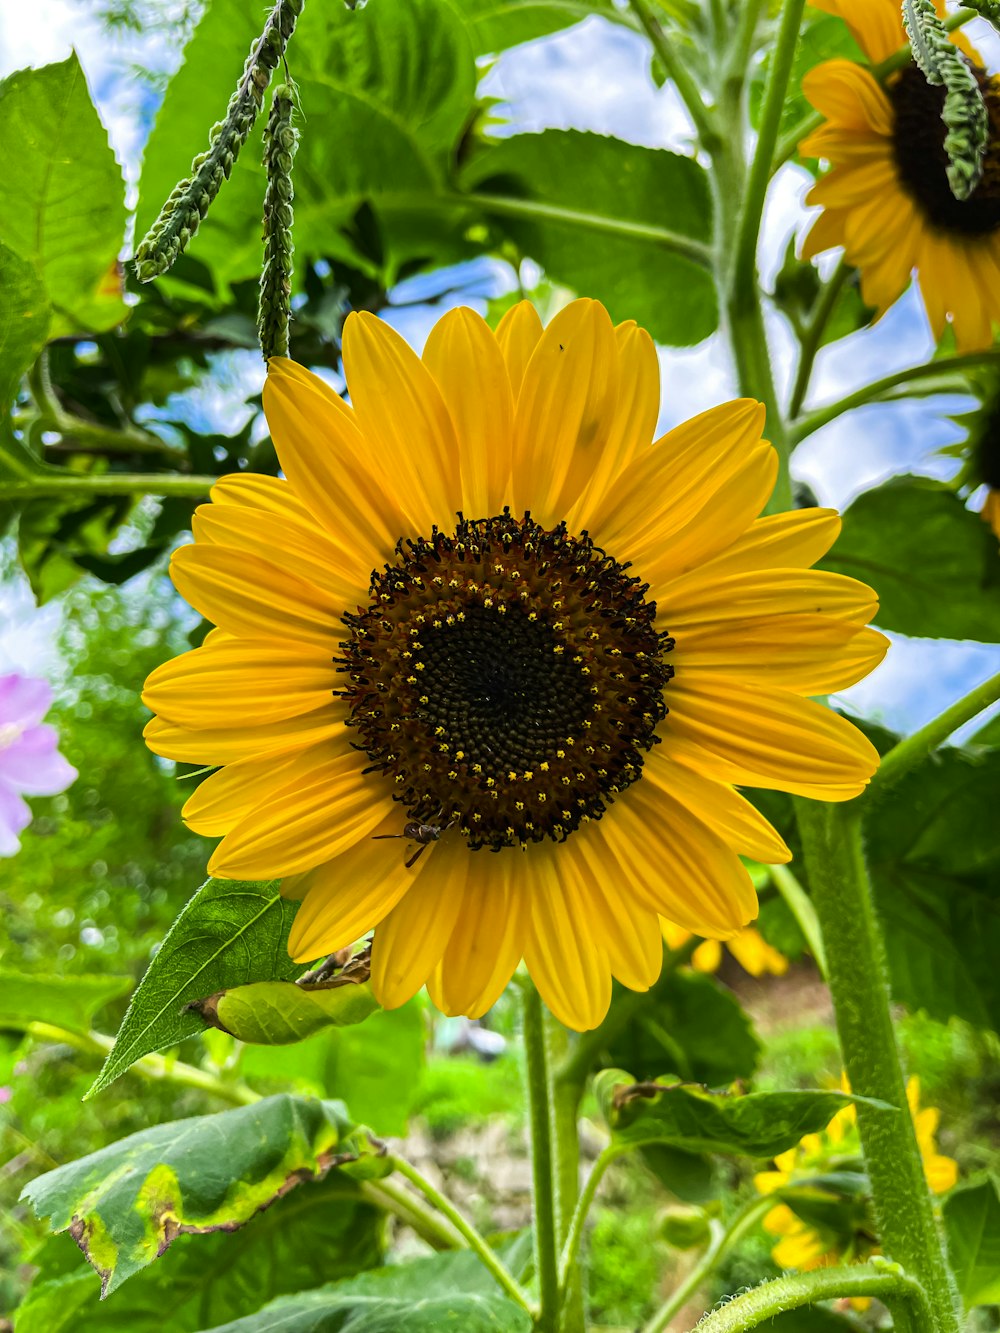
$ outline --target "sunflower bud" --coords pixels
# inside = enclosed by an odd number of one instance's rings
[[[675,1249],[684,1250],[700,1247],[707,1243],[711,1234],[709,1218],[705,1210],[694,1205],[677,1204],[669,1206],[662,1211],[658,1220],[659,1230],[663,1239]]]

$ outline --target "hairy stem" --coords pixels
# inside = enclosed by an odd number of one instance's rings
[[[936,1222],[908,1104],[891,1015],[886,960],[863,849],[859,806],[827,805],[799,798],[795,803],[814,905],[822,928],[827,958],[827,971],[846,1072],[854,1092],[889,1104],[890,1110],[859,1103],[857,1116],[881,1244],[886,1253],[926,1289],[934,1312],[933,1322],[919,1326],[929,1333],[958,1333],[957,1296]]]
[[[916,1282],[885,1264],[820,1269],[801,1274],[787,1275],[764,1284],[735,1298],[700,1321],[696,1333],[742,1333],[786,1311],[832,1299],[858,1297],[877,1297],[887,1304],[904,1303],[917,1321],[916,1328],[929,1329],[933,1326],[925,1322],[930,1312],[926,1296]]]
[[[718,132],[711,114],[704,101],[701,91],[690,74],[681,56],[676,52],[663,28],[644,0],[629,0],[629,6],[649,40],[668,77],[675,87],[693,123],[702,146],[707,150],[718,140]]]
[[[82,474],[52,469],[45,472],[8,479],[0,476],[0,500],[18,500],[60,496],[115,496],[119,495],[200,498],[206,497],[218,477],[171,473],[155,474],[141,474],[110,472]]]
[[[528,977],[522,979],[523,1005],[523,1031],[526,1075],[528,1091],[533,1181],[533,1222],[535,1261],[539,1279],[540,1305],[537,1327],[539,1333],[557,1333],[559,1326],[560,1302],[553,1147],[552,1140],[552,1088],[545,1028],[545,1011],[539,994]]]

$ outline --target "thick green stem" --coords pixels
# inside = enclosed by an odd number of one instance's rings
[[[859,1104],[857,1114],[881,1244],[886,1254],[902,1266],[927,1291],[934,1314],[926,1333],[958,1333],[957,1296],[934,1214],[912,1120],[908,1112],[905,1085],[892,1022],[885,955],[863,851],[860,809],[856,806],[826,805],[798,798],[796,808],[814,905],[822,928],[827,958],[827,972],[846,1072],[855,1093],[890,1104],[890,1110]],[[901,1310],[896,1327],[908,1328],[906,1312]]]
[[[903,1274],[887,1266],[868,1265],[821,1269],[806,1273],[786,1276],[766,1283],[733,1299],[698,1322],[697,1333],[742,1333],[786,1311],[828,1300],[842,1298],[875,1297],[896,1308],[903,1304],[916,1321],[913,1326],[926,1331],[933,1326],[925,1321],[931,1316],[928,1303],[919,1285]]]
[[[539,1333],[557,1333],[559,1327],[560,1303],[552,1125],[552,1089],[546,1035],[546,1016],[540,996],[528,977],[522,979],[523,1005],[523,1036],[529,1107],[533,1183],[533,1226],[535,1262],[539,1280],[540,1308],[536,1327]]]
[[[533,1313],[531,1302],[527,1295],[482,1236],[441,1191],[410,1163],[405,1159],[394,1154],[389,1159],[394,1169],[419,1190],[433,1207],[447,1219],[509,1297],[528,1312]]]
[[[941,745],[958,729],[1000,699],[1000,671],[977,686],[914,734],[902,740],[883,757],[879,768],[872,780],[865,801],[865,813],[931,753]]]
[[[551,1116],[553,1151],[553,1173],[555,1193],[555,1226],[557,1247],[564,1247],[574,1220],[579,1193],[580,1153],[578,1125],[579,1109],[586,1080],[585,1074],[574,1078],[559,1077],[569,1050],[571,1038],[567,1030],[550,1015],[546,1015],[547,1058],[551,1076]],[[583,1276],[577,1265],[567,1276],[560,1274],[560,1333],[584,1333],[585,1324]]]
[[[877,403],[903,385],[929,379],[934,380],[953,372],[984,364],[996,363],[1000,358],[1000,348],[989,348],[977,352],[941,358],[918,366],[905,368],[865,385],[835,402],[814,410],[791,424],[789,433],[793,446],[847,412],[865,406]],[[893,393],[893,399],[906,395]]]

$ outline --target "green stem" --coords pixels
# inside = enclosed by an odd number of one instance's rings
[[[796,154],[799,142],[824,123],[824,118],[819,112],[811,111],[780,139],[777,145],[772,165],[772,173]],[[908,43],[871,69],[872,75],[881,83],[891,74],[909,64],[913,56]],[[944,18],[944,29],[950,32],[962,26],[979,15],[973,9],[962,8]]]
[[[196,498],[205,497],[218,478],[214,477],[171,473],[158,474],[104,473],[80,474],[53,470],[21,479],[0,478],[0,500],[19,500],[61,496],[116,496],[121,495]]]
[[[564,1245],[572,1224],[579,1196],[580,1152],[578,1122],[580,1105],[586,1081],[585,1074],[574,1079],[561,1078],[558,1073],[566,1059],[571,1039],[569,1032],[552,1016],[546,1014],[547,1064],[553,1072],[551,1083],[551,1114],[555,1200],[555,1223],[557,1248]],[[584,1333],[585,1321],[583,1282],[579,1268],[574,1268],[566,1282],[560,1282],[560,1333]]]
[[[509,1297],[529,1313],[534,1313],[531,1302],[523,1289],[478,1231],[432,1183],[404,1158],[391,1153],[389,1159],[394,1169],[412,1184],[451,1224]]]
[[[725,1254],[737,1244],[749,1230],[755,1226],[759,1219],[774,1207],[774,1200],[766,1197],[754,1197],[741,1207],[725,1227],[717,1221],[712,1222],[709,1243],[694,1267],[645,1326],[641,1333],[664,1333],[675,1316],[697,1292]]]
[[[793,419],[799,415],[808,389],[816,356],[820,347],[823,333],[833,312],[846,280],[851,271],[851,267],[842,258],[824,288],[812,319],[803,331],[798,367],[789,402],[788,415]]]
[[[711,114],[704,101],[702,94],[683,61],[674,49],[662,27],[644,0],[629,0],[629,6],[649,40],[668,77],[675,87],[690,116],[702,146],[707,150],[718,141],[718,132]]]
[[[791,424],[788,432],[794,445],[845,413],[854,409],[879,402],[887,394],[902,385],[924,379],[933,379],[950,372],[995,362],[1000,358],[1000,348],[990,348],[976,352],[946,357],[916,366],[902,369],[865,385],[841,399],[807,414]]]
[[[243,1083],[226,1082],[208,1072],[175,1059],[157,1054],[146,1054],[130,1066],[131,1070],[151,1080],[166,1081],[182,1086],[189,1087],[238,1105],[250,1105],[261,1099],[259,1095]],[[22,1024],[11,1023],[38,1040],[66,1045],[85,1053],[106,1057],[114,1047],[114,1039],[93,1031],[80,1032],[39,1021],[32,1021]]]
[[[788,1275],[766,1283],[729,1301],[721,1308],[709,1314],[697,1324],[697,1333],[741,1333],[786,1311],[828,1300],[843,1298],[876,1297],[889,1304],[903,1301],[913,1314],[919,1328],[930,1329],[930,1309],[926,1296],[918,1284],[901,1272],[894,1271],[888,1266],[860,1265],[821,1269],[802,1274]]]
[[[871,781],[865,801],[866,814],[873,804],[885,795],[957,730],[1000,699],[1000,671],[980,684],[915,733],[901,741],[883,757],[878,770]]]
[[[495,215],[563,223],[600,233],[650,242],[679,255],[702,267],[711,267],[711,253],[708,246],[693,238],[653,224],[640,223],[599,213],[566,208],[529,199],[474,192],[452,196],[455,202],[473,206]]]
[[[858,805],[828,805],[798,798],[795,803],[812,896],[826,946],[828,977],[847,1076],[854,1092],[889,1104],[889,1110],[859,1103],[857,1116],[881,1244],[886,1254],[906,1269],[926,1290],[935,1313],[926,1333],[958,1333],[956,1293],[932,1207],[921,1155],[907,1103],[906,1090],[892,1023],[886,961],[863,850],[860,811]]]
[[[375,1205],[394,1215],[437,1251],[447,1251],[468,1247],[464,1239],[447,1223],[410,1192],[394,1185],[388,1180],[359,1182],[361,1193]]]
[[[797,922],[824,981],[827,974],[826,957],[822,934],[816,912],[811,900],[794,874],[786,865],[775,864],[768,867],[772,881]]]
[[[565,1291],[575,1267],[582,1239],[584,1225],[599,1186],[607,1170],[615,1160],[630,1149],[621,1145],[611,1144],[602,1151],[592,1167],[576,1205],[564,1243],[559,1266],[559,1282],[561,1291]]]
[[[552,1093],[545,1029],[545,1014],[540,995],[528,977],[522,979],[523,1005],[523,1034],[529,1107],[533,1181],[533,1220],[535,1263],[539,1278],[540,1310],[537,1325],[538,1333],[557,1333],[559,1325],[560,1303],[551,1109]]]

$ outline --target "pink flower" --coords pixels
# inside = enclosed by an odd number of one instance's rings
[[[77,772],[58,752],[58,736],[54,728],[40,723],[51,704],[52,692],[47,682],[14,674],[0,678],[0,857],[13,856],[19,849],[19,835],[30,822],[32,814],[22,795],[54,795],[66,789],[76,778]]]

